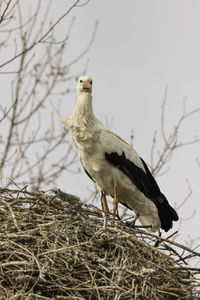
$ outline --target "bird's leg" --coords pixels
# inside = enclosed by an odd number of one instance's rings
[[[114,193],[113,208],[113,218],[115,218],[117,212],[117,216],[118,214],[118,194],[117,187],[114,182]]]
[[[101,192],[102,194],[101,198],[102,202],[103,210],[105,212],[109,212],[109,208],[108,207],[105,193]]]

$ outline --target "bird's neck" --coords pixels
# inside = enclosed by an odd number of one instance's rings
[[[94,117],[92,105],[92,96],[90,93],[82,92],[77,95],[77,100],[75,108],[73,113],[72,116],[73,121],[75,126],[77,125],[83,129],[87,129],[92,126],[92,125],[94,121]]]

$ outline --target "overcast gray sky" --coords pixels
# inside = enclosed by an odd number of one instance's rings
[[[89,60],[88,75],[94,78],[93,99],[95,115],[105,123],[105,117],[112,121],[112,129],[125,139],[130,141],[130,133],[133,128],[135,137],[134,144],[135,149],[146,161],[150,163],[150,152],[154,130],[160,130],[160,122],[161,106],[166,86],[168,87],[166,118],[166,128],[170,130],[182,113],[184,97],[187,97],[187,107],[188,111],[200,106],[200,8],[200,0],[135,0],[120,1],[112,0],[108,1],[104,0],[98,1],[94,0],[89,2],[87,6],[74,10],[71,15],[76,16],[76,21],[69,42],[69,50],[68,57],[72,58],[76,56],[83,47],[89,40],[96,20],[100,20],[95,42],[86,57],[82,61],[83,65],[87,57]],[[188,191],[185,179],[188,179],[194,192],[189,201],[179,213],[182,218],[188,217],[196,207],[196,216],[190,222],[184,222],[181,240],[184,241],[189,233],[193,236],[198,236],[199,232],[198,228],[200,209],[200,169],[196,166],[195,158],[200,156],[200,144],[181,149],[176,152],[170,164],[170,169],[167,174],[157,179],[161,187],[172,205],[175,202],[179,203],[186,195]],[[186,122],[181,132],[182,141],[191,140],[195,135],[199,136],[199,114]],[[80,191],[76,191],[77,183],[77,177],[70,174],[65,175],[71,182],[67,188],[63,179],[62,187],[83,197],[86,193],[86,187],[90,185],[88,179],[83,173],[80,183]],[[66,115],[71,114],[76,100],[72,94],[66,101]],[[76,68],[80,70],[81,61]]]

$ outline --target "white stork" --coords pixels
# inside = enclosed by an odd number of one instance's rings
[[[118,201],[130,209],[134,210],[143,226],[148,227],[148,230],[155,232],[161,228],[167,231],[172,227],[172,221],[178,221],[178,216],[175,210],[171,207],[166,198],[161,192],[155,180],[143,159],[139,156],[131,146],[118,136],[103,125],[93,114],[92,101],[92,79],[87,76],[83,76],[78,80],[77,87],[77,101],[74,111],[70,117],[61,119],[67,129],[70,129],[74,145],[77,149],[80,160],[84,169],[87,174],[97,185],[101,191],[102,195],[102,203],[104,211],[109,212],[106,200],[106,195],[110,195],[114,198],[113,203],[113,216],[115,217],[117,209]]]

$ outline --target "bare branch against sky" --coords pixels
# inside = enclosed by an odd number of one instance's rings
[[[20,1],[11,1],[2,3],[0,22],[1,45],[2,49],[0,72],[1,76],[6,78],[7,84],[4,88],[8,88],[6,105],[0,105],[1,115],[0,119],[1,133],[1,141],[0,174],[2,184],[9,186],[15,182],[15,184],[27,184],[34,188],[47,187],[54,183],[61,176],[62,172],[70,169],[77,159],[67,133],[60,124],[61,115],[59,97],[66,96],[73,91],[68,87],[68,81],[80,74],[71,74],[71,67],[79,61],[87,52],[94,40],[96,32],[96,24],[89,44],[83,45],[78,57],[72,61],[67,61],[63,59],[68,47],[68,42],[75,20],[70,13],[80,1],[78,0],[73,3],[62,15],[52,22],[51,0],[42,9],[40,1],[35,2],[32,7],[21,6]],[[62,40],[58,40],[55,31],[59,23],[68,21],[68,26],[65,31]],[[80,73],[84,72],[83,68]]]

